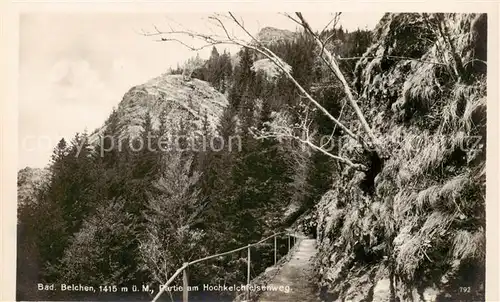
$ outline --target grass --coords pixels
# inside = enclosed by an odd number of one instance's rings
[[[385,258],[367,266],[389,266],[393,262],[396,275],[402,280],[395,290],[418,288],[421,292],[431,283],[444,291],[454,291],[442,283],[441,277],[452,283],[463,278],[465,263],[475,262],[479,267],[484,264],[484,238],[485,150],[461,150],[470,144],[470,136],[482,136],[483,146],[486,132],[486,79],[481,73],[461,74],[453,55],[454,50],[463,64],[475,58],[474,50],[480,34],[473,31],[478,15],[446,14],[445,23],[453,48],[438,33],[432,43],[422,43],[429,46],[419,61],[405,61],[397,62],[384,69],[380,59],[368,59],[382,54],[391,55],[403,41],[393,41],[394,37],[390,32],[398,26],[410,26],[406,23],[378,26],[374,44],[367,51],[357,65],[357,83],[362,85],[362,98],[366,100],[363,110],[374,127],[374,131],[391,155],[385,162],[382,170],[375,178],[375,194],[367,197],[359,189],[360,175],[349,172],[335,179],[328,199],[322,199],[317,209],[328,209],[329,215],[320,216],[320,222],[334,219],[335,223],[319,223],[321,231],[332,234],[336,246],[329,242],[327,248],[335,257],[323,261],[331,264],[337,272],[328,278],[331,289],[346,292],[341,286],[347,276],[338,273],[339,268],[346,269],[348,278],[356,278],[350,272],[363,266],[360,261],[347,261],[356,258],[355,246],[361,244],[364,251],[373,251],[379,242],[385,242]],[[342,150],[346,157],[356,156],[357,149],[353,147]],[[397,97],[388,96],[387,89],[397,92]],[[438,64],[425,64],[420,61],[438,62]],[[340,230],[335,227],[336,223],[343,226]]]
[[[407,110],[410,108],[417,108],[421,111],[430,109],[434,104],[437,98],[437,96],[440,86],[436,76],[437,68],[431,64],[423,64],[415,62],[412,65],[417,66],[416,71],[409,76],[403,86],[402,97],[395,105],[396,108],[406,108]]]
[[[455,233],[453,240],[452,257],[457,260],[472,259],[476,259],[484,262],[485,252],[485,234],[483,229],[479,229],[478,231],[472,232],[465,230],[460,230]]]

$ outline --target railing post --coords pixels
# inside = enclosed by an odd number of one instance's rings
[[[249,287],[250,281],[251,260],[251,246],[249,243],[247,251],[247,286],[246,290],[247,298],[248,302],[250,299],[250,291]]]
[[[184,267],[183,274],[183,302],[188,302],[188,280],[187,271],[188,263],[184,263],[185,269]]]
[[[278,247],[277,236],[279,233],[280,237],[286,232],[282,231],[283,232],[276,233],[261,240],[255,243],[240,247],[236,249],[229,251],[212,255],[197,259],[193,261],[189,262],[184,262],[183,266],[176,270],[174,274],[167,280],[165,284],[161,286],[158,292],[153,299],[152,302],[156,302],[165,291],[172,282],[182,273],[183,275],[183,301],[188,302],[188,294],[189,290],[188,279],[188,275],[187,268],[191,265],[204,261],[225,255],[233,253],[240,252],[247,248],[247,285],[246,294],[249,300],[250,298],[250,287],[251,257],[251,246],[258,245],[269,240],[272,236],[274,239],[274,250],[275,264],[277,261],[277,251]],[[290,235],[288,235],[289,244],[290,246]]]
[[[277,261],[277,239],[275,235],[274,237],[274,265],[276,265]]]

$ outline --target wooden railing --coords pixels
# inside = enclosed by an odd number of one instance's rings
[[[279,232],[265,238],[257,242],[236,249],[221,253],[194,260],[190,262],[185,262],[167,281],[160,289],[158,293],[151,302],[156,302],[163,293],[179,274],[183,273],[183,302],[188,302],[188,290],[189,286],[188,283],[187,268],[190,266],[200,262],[230,254],[241,251],[247,248],[247,274],[246,295],[248,300],[250,296],[249,286],[250,282],[251,256],[251,247],[259,245],[272,238],[274,239],[274,264],[278,263],[277,262],[277,237],[283,234],[287,234],[288,238],[288,252],[290,251],[291,247],[295,245],[296,239],[300,237],[287,231],[282,231],[284,232]]]

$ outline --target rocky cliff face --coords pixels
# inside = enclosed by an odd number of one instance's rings
[[[157,129],[160,124],[160,118],[164,119],[167,129],[172,133],[179,129],[182,120],[185,124],[186,130],[192,132],[202,130],[205,120],[210,130],[214,132],[224,109],[228,104],[227,98],[206,82],[196,79],[185,81],[181,75],[170,75],[166,74],[151,80],[144,84],[133,87],[126,93],[116,110],[121,137],[127,136],[134,137],[140,133],[147,114],[150,114],[153,127]],[[92,135],[91,141],[95,141],[99,134],[103,133],[107,126],[106,124]]]
[[[18,171],[18,178],[17,182],[18,190],[18,206],[32,203],[36,202],[38,193],[48,181],[50,176],[50,171],[47,169],[33,168],[27,167]]]
[[[390,155],[388,159],[372,158],[368,164],[371,169],[367,173],[345,169],[317,206],[318,238],[320,254],[318,258],[319,275],[324,297],[328,301],[435,301],[484,300],[485,239],[485,178],[486,92],[485,56],[486,42],[486,15],[472,14],[429,15],[413,14],[386,14],[375,30],[374,44],[367,50],[357,67],[355,85],[359,93],[361,106],[376,135]],[[356,148],[347,145],[340,153],[347,158],[356,158]],[[355,120],[351,126],[354,130],[358,124]]]
[[[292,39],[296,37],[297,33],[287,30],[280,29],[272,27],[264,27],[264,28],[260,30],[256,37],[260,42],[268,44],[275,43],[281,41],[288,40]]]

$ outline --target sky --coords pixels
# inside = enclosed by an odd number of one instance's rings
[[[141,30],[152,32],[155,27],[167,30],[171,25],[176,29],[182,27],[205,33],[218,29],[210,25],[207,13],[172,14],[90,13],[33,13],[21,15],[19,27],[19,114],[18,167],[43,167],[48,165],[53,148],[61,138],[71,139],[76,133],[86,130],[90,132],[102,125],[114,107],[118,105],[126,91],[168,71],[196,54],[175,42],[157,42],[154,37],[147,37],[141,34]],[[245,27],[252,33],[256,33],[262,28],[268,26],[284,29],[295,30],[298,24],[277,13],[241,13],[236,15],[244,20]],[[339,24],[349,31],[359,28],[373,30],[383,13],[363,13],[342,13]],[[332,14],[304,13],[305,17],[314,29],[322,29],[331,18]],[[233,46],[218,46],[220,52],[225,48],[236,54],[237,48]],[[199,52],[201,58],[207,58],[210,52],[209,48]],[[229,27],[239,36],[237,29]]]

